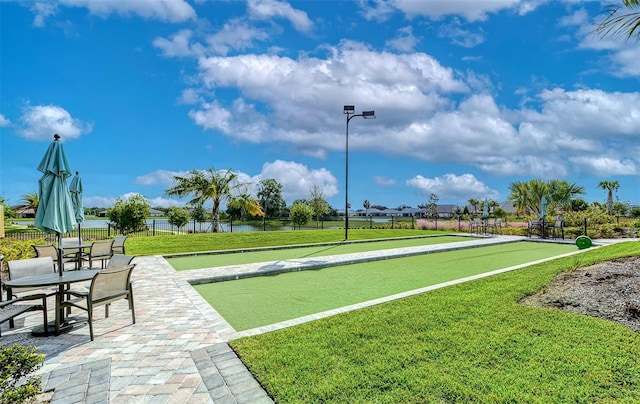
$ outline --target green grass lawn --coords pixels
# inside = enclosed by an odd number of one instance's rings
[[[235,233],[206,233],[175,235],[165,235],[153,237],[130,237],[126,243],[127,253],[135,255],[164,255],[182,253],[276,246],[333,242],[339,242],[344,240],[344,230],[298,230],[292,231],[245,232]],[[448,234],[442,231],[410,229],[349,229],[349,240],[367,240],[385,238]]]
[[[519,299],[540,289],[560,272],[614,258],[640,254],[640,243],[631,242],[587,251],[583,254],[559,259],[491,277],[257,336],[231,341],[231,345],[277,403],[429,403],[433,402],[532,403],[635,403],[640,402],[640,335],[615,323],[563,311],[525,307],[517,304]]]
[[[249,329],[399,293],[531,261],[554,256],[578,250],[576,245],[525,242],[519,242],[500,245],[459,250],[327,268],[320,270],[312,270],[223,282],[195,285],[195,289],[238,331]]]
[[[326,245],[314,245],[296,248],[292,247],[255,251],[237,250],[233,253],[216,253],[175,257],[166,257],[168,262],[177,270],[195,269],[260,262],[303,258],[363,252],[388,249],[419,246],[465,241],[471,241],[470,237],[444,236],[428,236],[417,238],[408,238],[400,240],[373,241]]]

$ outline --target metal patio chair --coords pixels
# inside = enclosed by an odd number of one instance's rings
[[[91,342],[94,340],[93,323],[93,308],[103,305],[105,306],[105,318],[109,318],[109,305],[114,302],[119,300],[126,299],[131,312],[133,325],[135,322],[135,313],[132,283],[130,279],[135,264],[123,268],[107,269],[100,272],[92,279],[90,288],[87,292],[68,290],[70,296],[65,300],[57,302],[56,307],[57,310],[74,307],[82,310],[87,311]],[[58,332],[60,325],[58,320],[56,323],[56,332]]]

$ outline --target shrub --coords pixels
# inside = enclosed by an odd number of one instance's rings
[[[8,238],[2,238],[0,241],[0,254],[4,256],[3,261],[2,268],[0,268],[0,272],[4,274],[6,270],[6,261],[11,260],[24,259],[34,257],[35,254],[31,244],[44,244],[47,242],[43,239],[35,239],[24,241]]]
[[[11,404],[22,403],[33,400],[39,393],[41,388],[41,380],[39,376],[31,375],[43,365],[45,356],[44,354],[37,353],[37,347],[28,347],[15,344],[10,346],[0,348],[0,404]]]

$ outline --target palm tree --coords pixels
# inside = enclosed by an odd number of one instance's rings
[[[478,212],[479,199],[472,198],[468,200],[469,205],[471,205],[474,209],[474,214],[477,214]]]
[[[609,15],[599,23],[594,32],[602,38],[607,36],[616,37],[624,36],[626,41],[635,36],[640,40],[640,0],[621,0],[628,12],[623,11],[623,7],[619,5],[610,5],[605,8],[605,12]]]
[[[230,196],[228,204],[231,207],[239,208],[240,210],[245,212],[252,216],[259,216],[264,217],[265,215],[259,200],[255,199],[247,193],[243,193],[236,196]]]
[[[165,191],[170,196],[174,195],[180,197],[184,197],[188,195],[193,195],[193,199],[187,203],[197,206],[203,204],[210,199],[213,201],[212,214],[212,230],[216,232],[220,231],[219,214],[220,206],[223,200],[229,200],[233,199],[233,192],[244,188],[245,184],[241,184],[237,182],[237,174],[229,170],[223,170],[217,171],[211,168],[204,171],[194,170],[190,170],[186,176],[174,176],[175,185],[171,188]]]
[[[38,193],[30,193],[22,196],[22,202],[24,202],[24,207],[29,209],[33,209],[35,215],[37,212],[39,205],[39,198]]]
[[[602,189],[607,191],[607,203],[606,203],[608,214],[611,216],[613,207],[613,193],[619,189],[619,182],[614,180],[615,181],[601,181],[597,186]]]
[[[367,200],[366,199],[363,203],[363,206],[365,210],[365,216],[368,216],[368,210],[371,206],[370,202]]]
[[[579,195],[584,194],[584,187],[562,180],[552,180],[548,182],[549,194],[550,198],[549,202],[551,210],[556,211],[554,210],[570,211],[571,209],[572,201]]]
[[[542,206],[541,201],[543,197],[548,201],[547,212],[553,215],[559,211],[566,211],[571,209],[571,202],[576,196],[584,193],[584,188],[575,184],[562,180],[550,180],[546,182],[539,179],[534,179],[527,182],[521,182],[517,181],[510,184],[509,188],[511,192],[509,197],[519,214],[525,214],[532,213],[540,216]]]
[[[550,197],[547,183],[539,179],[534,179],[527,182],[521,182],[517,181],[510,184],[509,188],[511,192],[508,198],[513,204],[519,214],[533,213],[537,216],[540,216],[541,210],[541,202],[543,195],[549,202]]]

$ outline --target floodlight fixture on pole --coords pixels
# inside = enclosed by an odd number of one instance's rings
[[[349,124],[350,120],[355,117],[362,117],[365,119],[375,119],[375,111],[364,111],[360,114],[355,114],[355,107],[352,105],[345,105],[343,109],[343,113],[347,116],[346,119],[345,154],[345,241],[348,240],[349,221],[348,208],[349,210],[348,192],[349,174],[348,153],[348,149],[349,141],[348,143]]]

